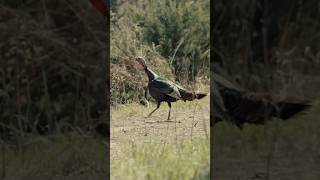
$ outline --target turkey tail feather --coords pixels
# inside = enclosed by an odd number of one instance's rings
[[[208,95],[205,93],[196,93],[180,89],[179,90],[182,100],[187,101],[185,100],[191,101],[195,99],[201,99],[205,97],[206,96]]]
[[[196,93],[195,96],[196,94],[196,99],[201,99],[207,96],[207,94],[205,93]]]
[[[311,107],[311,104],[307,103],[294,103],[280,102],[279,104],[278,102],[279,109],[280,107],[279,112],[275,112],[275,115],[284,120],[288,119],[298,113],[307,109]]]

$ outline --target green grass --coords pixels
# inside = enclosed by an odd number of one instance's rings
[[[150,143],[146,144],[138,142],[130,142],[127,157],[115,162],[111,162],[111,179],[128,180],[145,180],[149,179],[156,180],[166,180],[173,179],[171,180],[198,179],[209,179],[209,168],[210,144],[208,140],[199,139],[191,141],[186,141],[175,144],[163,143]]]

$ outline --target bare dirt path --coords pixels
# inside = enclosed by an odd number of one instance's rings
[[[111,109],[111,120],[110,155],[112,160],[120,158],[126,151],[127,147],[131,141],[134,141],[148,143],[171,143],[200,138],[209,138],[210,132],[210,102],[209,104],[210,97],[206,97],[205,99],[188,102],[179,101],[173,104],[171,115],[171,121],[167,122],[168,108],[167,103],[162,103],[160,109],[154,113],[153,113],[151,117],[145,117],[155,108],[155,104],[150,103],[150,107],[146,107],[136,104],[131,104],[123,107]]]

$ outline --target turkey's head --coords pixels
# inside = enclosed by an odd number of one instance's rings
[[[142,57],[136,57],[136,61],[144,68],[146,67],[146,63],[144,58]]]

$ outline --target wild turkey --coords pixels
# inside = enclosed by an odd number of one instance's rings
[[[244,123],[264,124],[265,120],[269,120],[274,117],[279,118],[285,120],[289,118],[311,106],[310,102],[306,101],[298,100],[274,100],[271,96],[267,95],[263,95],[255,93],[246,92],[220,76],[215,74],[213,78],[213,84],[214,98],[213,102],[214,112],[214,125],[218,122],[224,120],[230,121],[234,123],[241,129]]]
[[[143,57],[137,57],[136,60],[144,69],[145,72],[148,77],[149,81],[148,84],[148,88],[150,95],[154,98],[157,103],[157,107],[148,115],[151,116],[160,106],[161,102],[166,101],[169,107],[168,120],[170,120],[171,106],[171,102],[176,102],[177,100],[190,101],[194,100],[195,99],[201,99],[205,97],[207,93],[199,93],[188,91],[180,86],[164,78],[159,77],[159,76],[150,69],[147,66],[145,61]]]

